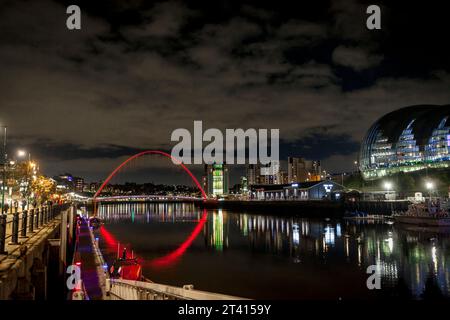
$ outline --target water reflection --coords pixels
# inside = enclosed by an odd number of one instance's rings
[[[377,264],[382,277],[382,292],[367,292],[366,296],[398,296],[422,298],[444,295],[450,298],[450,251],[450,234],[411,228],[406,228],[380,223],[358,223],[341,220],[326,221],[317,219],[261,215],[242,213],[232,213],[225,210],[213,210],[208,212],[208,217],[199,234],[191,249],[183,252],[186,261],[195,254],[197,264],[220,262],[227,270],[236,270],[236,261],[252,261],[264,256],[264,264],[254,269],[255,277],[261,269],[268,268],[280,287],[291,285],[293,281],[299,281],[298,285],[302,285],[305,280],[292,278],[313,269],[311,276],[319,281],[326,276],[328,281],[335,281],[328,274],[331,266],[337,275],[350,282],[367,278],[366,271],[367,266]],[[167,246],[168,252],[175,247],[176,240],[157,234],[157,225],[170,223],[170,233],[180,233],[181,226],[188,224],[183,230],[192,230],[197,224],[201,216],[201,210],[189,204],[136,204],[100,205],[99,214],[106,222],[105,226],[115,226],[113,230],[123,237],[127,237],[127,231],[134,230],[132,224],[153,225],[152,234],[145,234],[148,239],[158,243],[157,249],[133,239],[123,240],[140,247],[149,257],[161,252],[161,246]],[[189,273],[189,266],[187,262],[171,273],[171,277],[184,276]],[[222,280],[218,277],[211,286],[217,286],[217,291],[226,286],[227,277]],[[223,260],[220,256],[230,251],[230,259]],[[354,290],[366,290],[364,283]],[[256,298],[259,289],[254,288]],[[317,288],[323,286],[316,281]],[[293,291],[285,290],[292,296]],[[188,237],[186,233],[180,237]],[[279,284],[280,280],[287,282]],[[286,273],[285,280],[282,273]]]

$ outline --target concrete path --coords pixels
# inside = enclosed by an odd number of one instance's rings
[[[101,288],[100,281],[98,274],[98,264],[95,257],[95,252],[92,243],[88,223],[87,221],[83,219],[79,230],[78,249],[81,261],[81,277],[83,281],[85,287],[90,300],[103,300],[103,293]]]

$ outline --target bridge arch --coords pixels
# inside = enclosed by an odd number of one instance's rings
[[[165,152],[157,150],[148,150],[136,154],[123,161],[118,167],[117,166],[105,180],[99,188],[93,197],[94,203],[96,199],[101,193],[104,188],[110,181],[124,166],[132,161],[145,155],[152,154],[161,155],[168,158],[178,165],[180,165],[182,168],[191,178],[201,192],[204,200],[207,200],[207,196],[205,191],[197,179],[193,174],[180,160]]]
[[[144,155],[152,154],[161,155],[172,160],[174,162],[182,167],[184,171],[188,174],[201,192],[203,200],[206,201],[207,197],[206,193],[197,179],[189,169],[178,159],[165,152],[157,150],[148,150],[136,154],[128,158],[112,171],[99,188],[93,197],[94,207],[94,214],[96,214],[96,198],[100,195],[102,190],[117,173],[128,163]],[[205,209],[203,209],[203,213],[195,228],[185,241],[175,250],[162,257],[154,259],[151,263],[152,266],[165,266],[174,263],[186,250],[192,243],[193,241],[199,234],[207,220],[207,213]]]

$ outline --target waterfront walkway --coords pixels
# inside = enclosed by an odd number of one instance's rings
[[[92,243],[91,236],[89,228],[88,223],[85,219],[81,219],[81,224],[79,229],[77,250],[81,264],[81,276],[85,289],[90,300],[103,300],[103,292],[101,286],[100,278],[98,272],[99,266],[95,256],[95,251]]]

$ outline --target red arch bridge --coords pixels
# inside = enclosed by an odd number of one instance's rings
[[[191,171],[178,159],[165,152],[157,150],[148,150],[135,154],[124,161],[112,171],[102,184],[95,194],[92,199],[94,203],[94,214],[96,214],[96,202],[123,201],[160,201],[164,202],[177,201],[206,201],[207,197],[206,193],[197,179]],[[147,195],[99,197],[102,191],[120,170],[129,163],[145,155],[157,155],[165,157],[171,160],[175,165],[179,165],[190,177],[200,191],[202,196],[202,198],[181,196],[169,196]],[[201,218],[197,222],[195,226],[184,242],[180,244],[178,248],[162,257],[152,260],[151,264],[155,266],[163,266],[174,263],[187,249],[198,235],[205,225],[207,218],[207,213],[205,209],[203,209]],[[109,235],[103,227],[102,233],[108,235],[107,238],[111,240],[115,239]]]
[[[205,200],[199,197],[181,196],[173,196],[151,195],[121,195],[119,196],[112,196],[98,197],[94,200],[97,202],[202,202]]]

